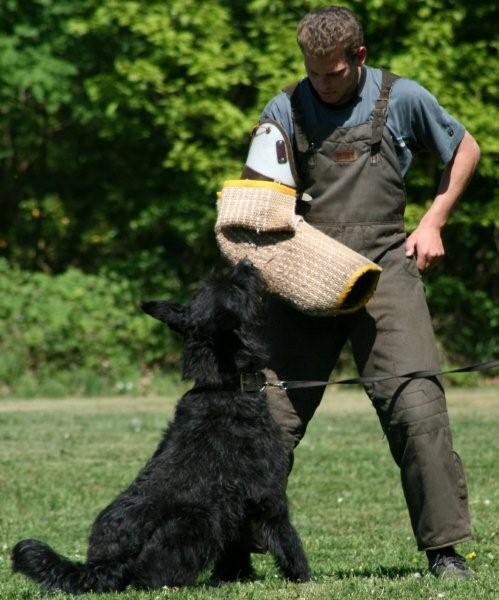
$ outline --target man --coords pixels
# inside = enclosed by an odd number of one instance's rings
[[[323,319],[305,315],[276,300],[271,307],[271,376],[283,380],[327,380],[345,342],[349,338],[360,375],[389,375],[417,370],[438,370],[438,356],[420,274],[445,254],[440,233],[455,202],[464,190],[479,160],[479,146],[463,126],[446,112],[430,93],[413,81],[397,77],[384,70],[368,67],[361,25],[352,11],[335,6],[310,12],[299,24],[296,38],[303,53],[307,77],[272,99],[263,111],[262,120],[270,118],[280,123],[293,142],[301,189],[312,197],[304,216],[309,223],[383,266],[376,294],[364,309],[352,315]],[[466,483],[459,456],[453,450],[444,393],[439,377],[419,380],[395,379],[364,386],[378,414],[393,456],[400,469],[402,484],[418,548],[427,552],[430,570],[435,576],[468,578],[473,575],[462,556],[456,553],[453,545],[471,539]],[[446,164],[434,201],[411,236],[406,237],[403,221],[405,198],[403,178],[410,165],[413,153],[420,149],[430,150]],[[291,451],[299,442],[325,390],[313,389],[268,392],[271,409],[285,432]]]

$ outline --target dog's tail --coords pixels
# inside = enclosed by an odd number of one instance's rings
[[[12,552],[12,566],[14,571],[22,573],[41,585],[47,591],[60,591],[71,594],[81,594],[89,592],[102,593],[116,591],[122,591],[126,586],[124,571],[124,565],[95,564],[74,562],[57,553],[46,544],[37,540],[27,539],[17,543]]]

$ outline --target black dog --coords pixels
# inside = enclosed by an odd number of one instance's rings
[[[175,415],[155,453],[130,486],[100,513],[92,527],[86,563],[76,563],[58,554],[47,545],[36,540],[23,540],[16,545],[12,553],[13,569],[30,577],[48,590],[59,590],[73,594],[120,591],[127,587],[148,588],[192,585],[201,570],[214,565],[212,580],[217,582],[249,578],[252,574],[248,545],[243,542],[249,522],[275,559],[284,576],[294,581],[307,581],[310,577],[307,561],[298,536],[289,519],[285,490],[288,470],[288,459],[282,443],[280,429],[270,415],[264,393],[244,393],[240,391],[240,373],[260,370],[265,360],[265,350],[261,343],[258,328],[262,304],[263,285],[259,274],[249,261],[243,261],[221,276],[212,278],[186,306],[161,300],[142,304],[144,311],[167,324],[185,338],[183,375],[195,380],[195,386],[180,399]]]

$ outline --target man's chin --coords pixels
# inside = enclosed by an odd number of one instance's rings
[[[333,106],[341,106],[348,103],[350,99],[349,95],[345,94],[341,95],[336,93],[332,93],[330,94],[319,94],[320,99],[325,103],[329,104]]]
[[[340,100],[339,99],[338,95],[334,94],[319,94],[320,99],[324,102],[327,103],[333,104],[338,102]]]
[[[345,94],[344,95],[332,94],[325,95],[319,94],[319,98],[324,102],[332,106],[340,108],[340,107],[348,105],[351,100],[352,96]]]

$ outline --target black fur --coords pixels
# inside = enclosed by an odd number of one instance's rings
[[[259,333],[263,286],[259,274],[248,261],[243,261],[224,274],[211,279],[186,306],[160,300],[142,304],[144,311],[165,322],[185,338],[183,376],[195,379],[195,386],[179,400],[174,417],[156,451],[131,485],[100,513],[92,527],[86,563],[77,563],[61,556],[37,539],[18,542],[12,553],[13,569],[26,575],[48,590],[59,590],[73,594],[120,591],[128,587],[149,588],[192,585],[202,569],[213,565],[212,581],[216,583],[252,577],[249,549],[243,542],[251,525],[274,557],[284,576],[294,581],[307,581],[310,577],[307,561],[298,536],[289,519],[285,490],[288,470],[288,459],[282,443],[280,429],[270,415],[264,393],[244,393],[239,390],[239,373],[262,368],[266,358]]]

